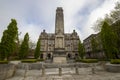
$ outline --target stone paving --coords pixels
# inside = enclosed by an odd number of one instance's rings
[[[24,70],[18,69],[15,74],[14,77],[7,79],[5,80],[120,80],[120,73],[113,73],[107,72],[98,67],[98,68],[95,69],[95,73],[93,75],[92,68],[90,67],[86,68],[79,68],[78,71],[79,69],[79,74],[75,74],[75,69],[73,68],[63,68],[62,71],[62,76],[59,76],[58,73],[58,69],[56,68],[45,69],[45,74],[46,75],[42,76],[42,70]]]

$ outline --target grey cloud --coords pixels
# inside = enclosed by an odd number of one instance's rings
[[[46,29],[47,32],[54,32],[55,24],[55,13],[56,7],[60,6],[63,7],[64,11],[65,27],[65,31],[68,32],[72,32],[73,29],[77,29],[75,30],[79,33],[80,37],[82,40],[92,33],[94,32],[90,29],[92,22],[92,18],[90,17],[98,17],[97,15],[93,15],[101,6],[101,5],[105,4],[107,5],[107,3],[103,3],[108,0],[0,0],[0,38],[2,35],[2,33],[5,28],[6,30],[6,28],[9,23],[11,18],[15,18],[17,20],[19,29],[19,32],[23,32],[22,33],[20,37],[20,38],[24,38],[23,37],[26,32],[29,32],[31,40],[36,41],[39,36],[39,35],[43,29]],[[79,14],[79,12],[84,10],[86,8],[84,7],[89,7],[89,14],[85,15],[81,14]],[[102,7],[102,9],[103,11],[105,7]],[[108,3],[108,4],[112,4],[113,3]],[[112,1],[114,0],[110,0],[108,1]],[[115,0],[114,2],[116,2]],[[30,21],[32,22],[29,22]]]

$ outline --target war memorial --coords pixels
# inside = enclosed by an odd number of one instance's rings
[[[120,80],[120,65],[118,64],[110,64],[109,61],[98,61],[94,60],[93,63],[83,62],[76,61],[76,58],[77,60],[79,54],[78,49],[78,44],[80,39],[76,31],[74,29],[72,33],[65,33],[64,30],[64,15],[62,7],[58,7],[56,10],[55,29],[55,33],[47,33],[44,29],[42,33],[41,31],[40,37],[41,43],[41,49],[40,47],[41,53],[40,58],[42,58],[45,60],[32,63],[23,63],[21,60],[11,61],[7,64],[0,64],[0,80]]]
[[[52,60],[53,58],[53,62],[66,62],[66,58],[69,56],[71,59],[76,57],[78,54],[78,49],[79,37],[76,31],[74,30],[73,29],[73,33],[65,33],[64,30],[64,15],[62,7],[58,7],[56,10],[56,14],[55,25],[55,33],[49,33],[45,32],[45,31],[44,29],[42,33],[41,31],[40,37],[41,45],[41,50],[44,58],[47,59]]]

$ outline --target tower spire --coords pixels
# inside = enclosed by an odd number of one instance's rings
[[[56,15],[55,28],[55,34],[64,34],[64,16],[62,7],[57,7],[56,11]]]

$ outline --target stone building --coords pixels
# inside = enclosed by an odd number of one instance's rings
[[[41,43],[41,48],[42,56],[46,59],[58,57],[64,57],[64,58],[68,56],[71,58],[72,58],[76,57],[74,56],[78,54],[78,49],[79,37],[76,31],[74,29],[72,33],[65,33],[64,30],[64,18],[63,9],[60,7],[59,6],[56,10],[56,14],[55,25],[55,33],[47,33],[44,29],[42,33],[41,31],[40,37]]]
[[[85,48],[85,53],[86,53],[85,57],[88,58],[99,58],[97,59],[102,58],[106,57],[105,56],[101,42],[100,35],[100,33],[96,33],[98,34],[91,34],[90,36],[83,40],[83,44]],[[96,41],[97,43],[97,52],[95,53],[92,52],[92,46],[91,41],[93,37]],[[94,54],[95,54],[95,55],[94,56]]]
[[[100,33],[96,33],[98,34],[91,34],[90,36],[83,40],[84,48],[85,46],[86,57],[89,58],[93,58],[92,48],[91,43],[91,39],[93,38],[97,41],[98,45],[98,52],[95,54],[97,54],[95,58],[105,58],[106,57],[103,49],[102,44],[100,37]],[[110,24],[111,28],[112,26],[113,31],[117,33],[118,37],[120,37],[120,20],[116,20],[115,22]],[[119,59],[120,57],[120,55],[118,54]],[[120,49],[120,46],[117,47]],[[119,45],[120,45],[119,41],[118,44]]]

